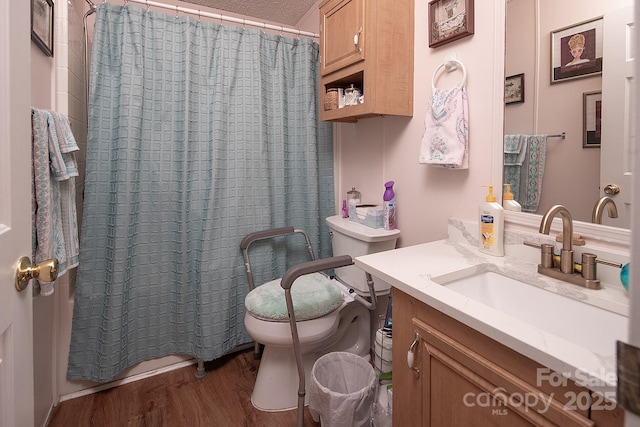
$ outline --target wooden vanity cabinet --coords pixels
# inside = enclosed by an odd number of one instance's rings
[[[409,427],[416,426],[506,426],[623,426],[623,411],[610,402],[607,410],[590,411],[591,391],[568,380],[563,384],[551,383],[542,372],[551,372],[537,363],[400,291],[393,289],[393,339],[393,425]],[[414,353],[414,369],[408,368],[407,352],[417,333],[419,338]]]
[[[414,30],[414,0],[323,0],[319,6],[320,10],[320,117],[321,121],[354,122],[360,118],[383,115],[413,116]],[[364,94],[363,104],[325,110],[324,101],[327,90],[331,88],[347,88],[352,84]]]

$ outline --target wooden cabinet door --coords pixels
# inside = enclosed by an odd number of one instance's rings
[[[364,0],[329,0],[320,6],[320,26],[321,38],[320,42],[321,54],[321,75],[326,75],[362,60],[365,58],[365,31],[364,12],[365,4]]]
[[[517,374],[508,371],[437,330],[421,320],[413,318],[413,326],[420,336],[420,348],[419,352],[423,402],[422,413],[422,426],[435,426],[453,425],[462,427],[491,425],[497,427],[540,426],[593,427],[596,423],[573,411],[565,410],[562,404],[546,393],[521,380]]]

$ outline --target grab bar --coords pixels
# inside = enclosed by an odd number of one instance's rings
[[[299,277],[303,275],[346,266],[355,264],[353,260],[349,255],[343,255],[330,258],[326,258],[307,262],[293,266],[286,271],[281,280],[281,286],[285,291],[285,298],[288,311],[294,350],[299,378],[297,417],[297,427],[303,427],[305,391],[305,374],[302,360],[299,337],[297,327],[291,293],[291,288],[295,280]]]

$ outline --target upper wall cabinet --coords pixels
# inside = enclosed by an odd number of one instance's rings
[[[320,5],[320,51],[321,55],[320,102],[320,118],[324,121],[339,121],[354,122],[361,118],[384,115],[413,116],[414,28],[414,0],[325,0]],[[330,88],[346,89],[352,85],[359,90],[363,95],[359,104],[330,108],[332,103],[325,103],[325,95]]]

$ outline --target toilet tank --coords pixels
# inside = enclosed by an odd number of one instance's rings
[[[364,255],[395,249],[400,230],[389,230],[372,228],[349,220],[340,216],[332,216],[325,219],[331,231],[333,256],[349,255],[353,258]],[[348,266],[335,269],[336,276],[345,284],[353,289],[359,294],[365,296],[369,294],[369,290],[364,271],[355,266]],[[374,276],[374,282],[376,294],[380,295],[388,293],[391,285]]]

